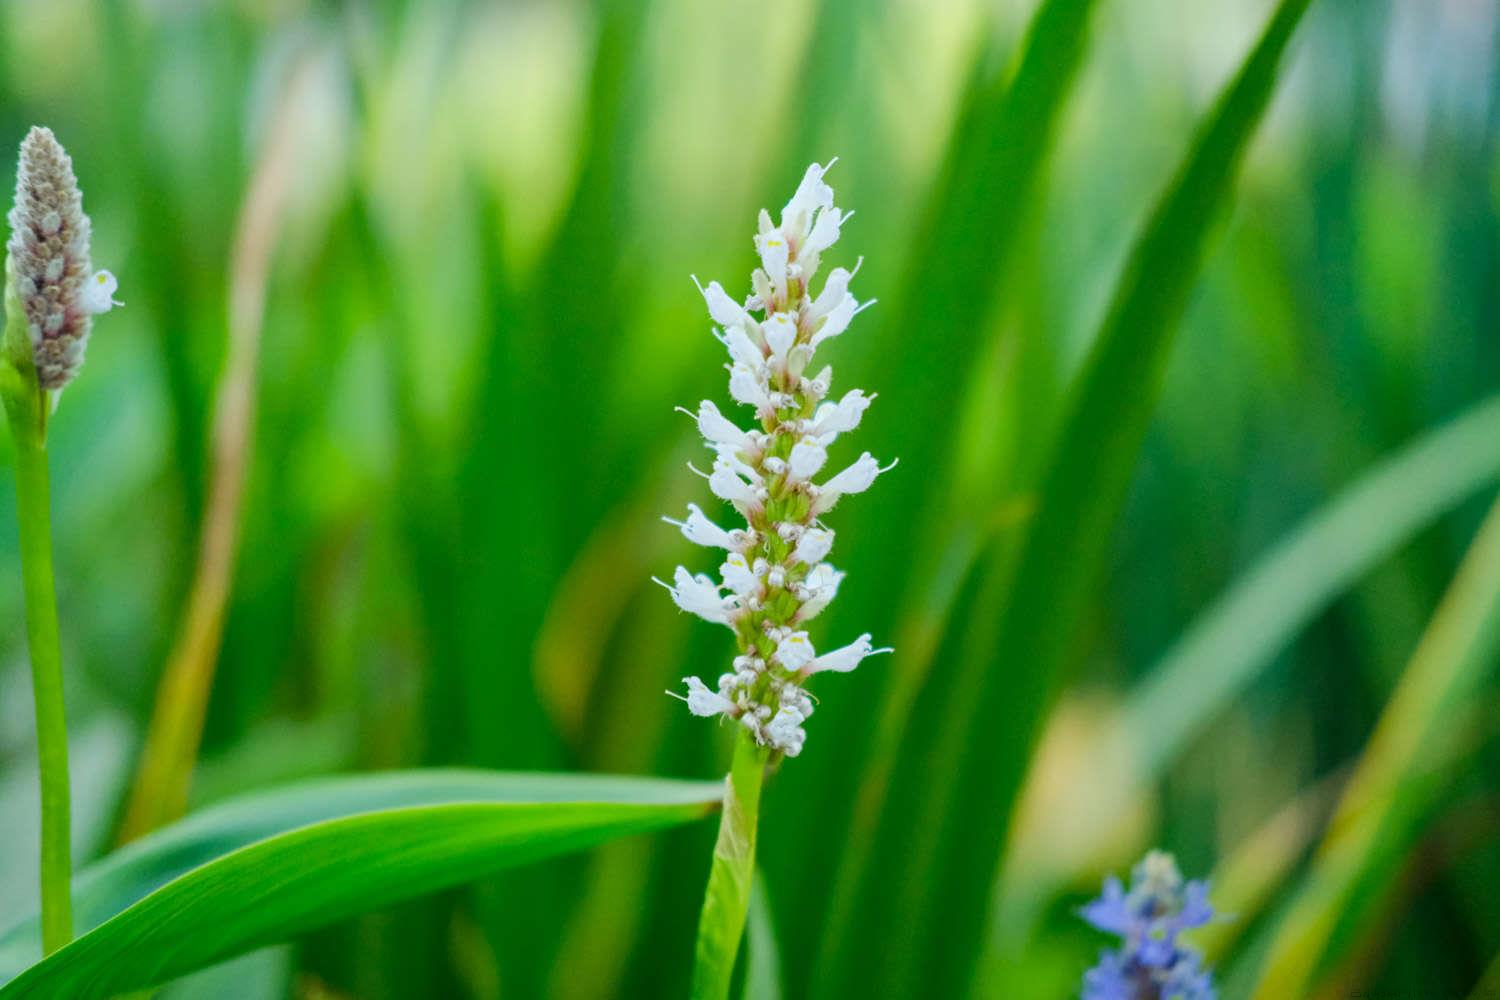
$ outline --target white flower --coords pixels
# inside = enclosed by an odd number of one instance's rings
[[[866,396],[861,389],[852,389],[841,398],[838,403],[825,403],[819,406],[815,414],[809,433],[820,438],[851,431],[858,426],[864,412],[877,396],[873,395]]]
[[[738,552],[731,552],[721,566],[720,570],[724,585],[740,597],[744,598],[760,590],[760,580],[752,570],[744,555]]]
[[[824,317],[848,297],[848,286],[858,268],[857,264],[854,272],[843,268],[834,268],[829,275],[820,294],[810,303],[807,313],[809,320],[815,321]]]
[[[785,365],[787,353],[795,341],[797,334],[797,327],[792,318],[784,313],[775,313],[766,320],[762,327],[763,333],[773,358],[780,364]]]
[[[749,367],[737,363],[731,367],[731,375],[729,381],[729,390],[731,395],[737,402],[755,407],[758,411],[771,408],[771,399],[764,382],[764,376]]]
[[[811,528],[804,532],[792,554],[793,561],[809,565],[816,565],[830,552],[834,539],[834,532],[826,529]]]
[[[878,475],[894,467],[896,462],[882,469],[869,452],[865,452],[856,462],[837,474],[817,489],[818,493],[812,504],[813,514],[820,514],[832,508],[843,495],[862,492],[870,487]]]
[[[99,270],[84,283],[79,293],[79,305],[86,312],[92,314],[101,314],[107,312],[114,306],[123,306],[124,303],[113,299],[113,295],[119,286],[117,280],[109,270]]]
[[[764,367],[764,353],[752,340],[743,326],[736,325],[725,330],[720,340],[725,344],[732,362],[736,365],[742,366],[753,373]]]
[[[708,547],[714,547],[735,550],[740,548],[734,533],[726,531],[707,518],[696,504],[688,503],[689,517],[684,521],[678,521],[663,516],[664,521],[678,527],[685,538],[691,542]]]
[[[782,707],[765,728],[765,738],[770,745],[791,758],[799,755],[805,743],[806,734],[802,726],[803,718],[795,709]]]
[[[845,295],[826,315],[809,340],[809,344],[815,348],[827,340],[837,336],[846,330],[855,315],[863,308],[852,295]],[[873,304],[872,300],[864,305]]]
[[[678,566],[674,574],[674,583],[670,585],[658,579],[653,578],[655,582],[667,589],[680,609],[697,615],[708,621],[721,624],[732,624],[732,616],[738,609],[738,602],[721,594],[718,586],[708,576],[701,574],[694,576],[684,567]]]
[[[717,281],[711,281],[706,288],[699,283],[695,275],[692,279],[698,287],[708,306],[710,314],[714,321],[726,329],[742,324],[749,329],[754,329],[756,325],[755,321],[744,307],[734,301]]]
[[[892,648],[872,648],[871,635],[867,633],[860,636],[855,642],[817,657],[809,663],[803,672],[808,675],[824,671],[849,672],[856,668],[862,660],[868,656],[893,652]]]
[[[805,439],[798,442],[793,446],[788,461],[790,475],[796,480],[806,482],[822,468],[828,459],[827,450],[822,444],[814,440]]]
[[[834,191],[824,180],[824,175],[835,161],[831,161],[825,166],[814,163],[809,166],[796,191],[781,212],[780,229],[784,236],[796,244],[805,235],[815,213],[833,207]],[[762,222],[763,227],[769,219],[768,215]]]
[[[785,670],[795,673],[814,660],[815,651],[805,631],[795,631],[786,636],[778,643],[774,658]]]
[[[839,238],[841,226],[853,213],[841,213],[839,209],[830,205],[820,210],[803,246],[799,248],[799,254],[804,257],[821,252],[834,244]]]
[[[711,400],[703,400],[695,417],[699,431],[710,444],[729,446],[737,451],[746,449],[750,444],[748,433],[723,416]]]
[[[763,265],[764,270],[776,291],[784,290],[786,284],[789,249],[786,241],[779,230],[773,230],[756,236],[755,244]],[[762,306],[770,307],[772,303],[763,299]]]
[[[817,616],[836,596],[844,574],[827,563],[820,563],[809,572],[803,584],[806,596],[796,618],[797,622],[805,622]]]
[[[732,714],[735,709],[734,703],[720,694],[714,692],[707,687],[700,678],[695,676],[682,679],[688,685],[688,694],[685,698],[672,692],[667,693],[686,702],[690,711],[694,716],[705,717],[721,714]]]
[[[709,486],[714,495],[727,502],[748,505],[758,504],[760,499],[753,485],[747,482],[726,462],[722,458],[714,463],[713,470],[708,478]]]

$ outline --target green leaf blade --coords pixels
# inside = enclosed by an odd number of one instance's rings
[[[79,895],[94,913],[124,899],[126,907],[68,946],[0,988],[0,998],[58,996],[91,997],[144,988],[367,909],[460,883],[500,869],[699,818],[711,812],[721,793],[719,784],[586,776],[510,775],[454,771],[371,776],[314,782],[283,795],[269,793],[192,818],[106,861],[80,878]],[[202,853],[227,849],[227,853],[199,864]],[[291,823],[291,828],[265,836],[267,827]],[[332,816],[298,825],[320,810]],[[149,893],[135,902],[129,896],[143,887]]]
[[[962,995],[970,986],[1014,806],[1045,716],[1065,678],[1156,403],[1176,327],[1196,278],[1217,217],[1229,200],[1237,167],[1274,91],[1282,56],[1310,0],[1281,0],[1261,36],[1224,92],[1132,249],[1089,357],[1069,393],[1039,483],[1035,516],[1025,528],[1014,563],[1004,551],[994,557],[954,665],[931,680],[914,714],[943,720],[928,745],[907,746],[899,782],[908,801],[887,810],[877,854],[866,870],[861,910],[880,908],[882,921],[902,932],[878,949],[880,962],[861,962],[853,972],[862,988],[889,988],[900,994]],[[891,871],[902,871],[901,887],[888,885]]]

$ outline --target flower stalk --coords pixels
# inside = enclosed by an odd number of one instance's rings
[[[694,1000],[728,997],[740,939],[744,929],[754,877],[759,805],[768,755],[747,731],[737,736],[731,770],[726,779],[720,823],[702,910],[696,946],[691,995]]]
[[[763,209],[754,241],[761,265],[751,273],[751,293],[741,304],[715,282],[699,287],[729,358],[729,396],[754,410],[756,425],[745,430],[707,399],[689,414],[715,457],[706,479],[712,493],[742,516],[746,526],[725,530],[691,503],[685,520],[666,519],[693,543],[725,551],[718,581],[679,566],[665,587],[679,608],[732,630],[739,652],[713,688],[697,676],[685,678],[687,707],[695,715],[732,720],[739,732],[696,944],[693,997],[726,998],[753,882],[759,795],[767,766],[802,753],[814,702],[805,685],[818,672],[851,672],[868,656],[892,650],[874,648],[868,632],[847,645],[818,655],[806,627],[834,599],[844,575],[827,561],[835,535],[821,520],[844,496],[865,491],[886,468],[866,452],[841,471],[818,482],[837,438],[855,429],[874,397],[855,388],[832,400],[832,368],[812,365],[818,347],[843,333],[863,307],[848,290],[857,269],[833,268],[814,293],[821,257],[837,240],[849,216],[834,205],[834,194],[823,178],[829,166],[814,163],[775,223]]]
[[[76,374],[83,361],[93,315],[111,309],[116,283],[109,271],[92,272],[89,255],[90,228],[70,160],[49,129],[33,128],[22,142],[7,246],[4,338],[0,350],[0,395],[10,428],[15,458],[18,522],[28,643],[32,669],[40,778],[41,818],[40,871],[43,951],[53,953],[72,939],[70,789],[60,641],[52,556],[49,475],[46,450],[47,423],[59,392]]]
[[[0,387],[11,432],[15,459],[19,536],[28,643],[32,670],[41,792],[41,846],[40,867],[43,948],[49,955],[72,938],[70,826],[70,785],[58,618],[56,606],[51,543],[49,474],[45,446],[46,391],[26,382],[13,366],[5,365]]]

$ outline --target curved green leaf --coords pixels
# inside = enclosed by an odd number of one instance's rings
[[[1148,781],[1172,761],[1187,741],[1204,728],[1317,613],[1437,517],[1500,476],[1500,399],[1498,395],[1384,460],[1302,524],[1196,620],[1133,693],[1127,706],[1129,731],[1142,740],[1138,769]]]
[[[1003,550],[991,560],[952,666],[931,678],[912,718],[940,720],[923,744],[905,749],[897,793],[908,798],[891,807],[876,836],[883,841],[866,873],[862,908],[880,907],[887,923],[900,919],[901,939],[881,942],[874,960],[847,961],[863,987],[959,996],[969,988],[982,940],[986,914],[1014,808],[1042,721],[1065,680],[1160,390],[1176,326],[1197,276],[1216,219],[1229,201],[1238,166],[1275,88],[1282,56],[1310,0],[1281,0],[1260,38],[1217,103],[1132,249],[1089,357],[1068,395],[1040,477],[1035,516],[1026,524],[1016,557]]]
[[[1434,761],[1434,748],[1442,749],[1468,705],[1489,681],[1500,660],[1500,504],[1495,503],[1424,634],[1368,742],[1309,871],[1276,929],[1253,1000],[1309,995],[1340,936],[1347,945],[1350,930],[1364,921],[1421,830],[1433,804],[1448,784],[1441,761]]]
[[[0,997],[99,997],[152,985],[374,907],[460,883],[502,868],[701,817],[711,812],[722,794],[721,784],[587,775],[514,774],[453,770],[404,772],[326,779],[248,797],[195,815],[118,852],[82,873],[74,882],[79,925],[94,929],[0,988]],[[13,930],[0,944],[0,973],[14,971],[15,957],[38,955],[34,921]]]

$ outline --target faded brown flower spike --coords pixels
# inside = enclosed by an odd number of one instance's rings
[[[93,316],[121,304],[112,298],[118,283],[108,270],[93,271],[90,259],[90,222],[82,208],[82,198],[69,157],[48,128],[34,126],[21,143],[14,205],[9,215],[8,272],[26,316],[32,355],[41,388],[59,390],[75,376],[82,363]]]

